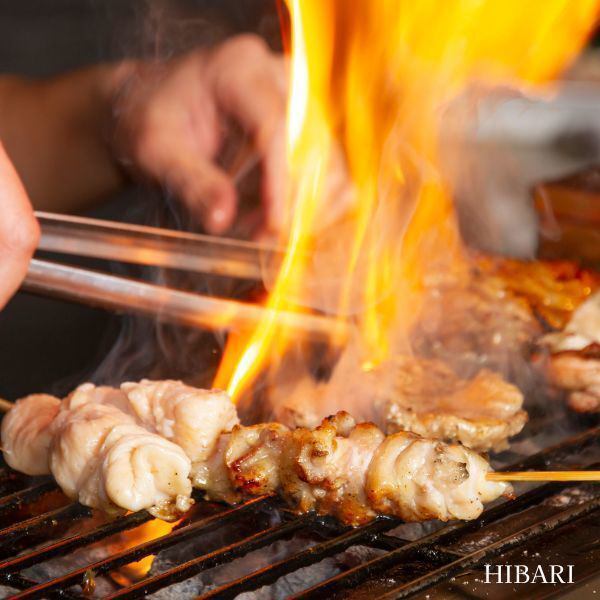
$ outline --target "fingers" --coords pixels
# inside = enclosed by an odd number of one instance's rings
[[[39,226],[34,216],[31,205],[21,182],[10,160],[0,145],[0,308],[2,308],[18,288],[27,271],[28,265],[39,239]]]
[[[186,204],[194,217],[200,221],[208,233],[217,235],[226,232],[231,226],[236,216],[237,210],[237,194],[233,183],[227,174],[209,160],[196,157],[193,162],[188,159],[175,160],[166,168],[167,178],[167,183],[173,190]]]
[[[284,59],[271,52],[263,41],[256,36],[243,35],[223,44],[216,54],[210,67],[209,78],[213,85],[213,92],[219,108],[232,117],[251,134],[256,149],[260,154],[263,174],[262,193],[265,210],[265,226],[267,230],[279,231],[284,224],[284,201],[286,178],[285,139],[285,125],[287,81]]]

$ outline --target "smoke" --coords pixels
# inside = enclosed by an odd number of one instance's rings
[[[213,46],[233,34],[243,31],[252,31],[266,36],[272,47],[279,47],[278,19],[275,4],[267,3],[258,11],[255,1],[225,1],[218,3],[193,0],[147,0],[132,4],[128,15],[107,4],[107,18],[115,21],[113,47],[109,54],[115,57],[132,57],[159,63],[196,48]],[[217,334],[163,323],[159,320],[126,313],[121,319],[121,332],[110,350],[86,378],[98,383],[117,384],[127,379],[154,378],[183,378],[196,385],[210,386],[225,339],[225,332]],[[263,287],[255,284],[171,269],[141,267],[116,263],[110,265],[110,270],[119,276],[130,277],[181,290],[223,297],[245,297],[253,293],[261,293]],[[141,186],[127,193],[120,203],[127,207],[120,219],[146,225],[186,231],[202,232],[197,223],[168,188],[157,189]],[[259,173],[255,165],[239,174],[237,184],[240,201],[240,218],[229,236],[247,238],[256,224],[255,215],[259,197]],[[225,170],[237,159],[240,146],[246,142],[244,134],[228,122],[229,136],[218,159]]]

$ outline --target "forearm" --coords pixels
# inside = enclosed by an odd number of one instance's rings
[[[111,152],[109,141],[112,125],[112,104],[115,93],[135,67],[131,62],[118,65],[103,65],[85,69],[47,80],[27,80],[11,76],[0,76],[0,137],[17,169],[36,209],[58,211],[77,211],[89,206],[104,196],[116,190],[124,184],[124,176]]]

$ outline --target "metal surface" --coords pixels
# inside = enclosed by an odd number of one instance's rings
[[[138,313],[154,317],[162,321],[211,330],[232,330],[252,327],[271,315],[276,318],[279,325],[301,332],[309,338],[319,340],[344,340],[345,327],[341,322],[327,317],[296,312],[284,311],[275,312],[259,305],[187,292],[136,280],[37,259],[32,259],[22,289],[29,292],[118,311]]]
[[[442,584],[449,585],[457,577],[525,544],[540,546],[549,535],[560,535],[564,528],[600,522],[600,486],[562,482],[530,487],[516,498],[486,509],[478,519],[470,522],[453,522],[411,541],[394,532],[401,522],[383,518],[356,529],[345,528],[333,520],[312,515],[294,516],[274,498],[260,497],[234,507],[219,506],[198,500],[189,518],[167,535],[112,552],[106,557],[67,569],[66,573],[36,583],[27,569],[59,557],[79,556],[92,544],[110,539],[117,533],[134,529],[152,518],[145,512],[135,513],[77,532],[77,525],[90,522],[92,511],[77,504],[70,504],[63,498],[62,505],[47,508],[43,501],[46,495],[56,494],[55,484],[46,480],[34,481],[4,469],[0,483],[8,479],[22,488],[0,499],[0,516],[5,524],[0,531],[0,582],[17,590],[13,598],[83,597],[82,586],[91,573],[96,579],[145,556],[172,551],[180,545],[196,542],[196,546],[183,551],[176,563],[102,596],[109,598],[140,598],[200,574],[231,563],[275,544],[291,544],[295,535],[312,540],[306,548],[291,547],[286,556],[269,560],[264,564],[251,563],[251,569],[209,589],[202,588],[200,598],[226,599],[273,584],[285,576],[315,565],[354,547],[370,548],[379,553],[374,557],[317,582],[307,578],[305,588],[295,598],[399,598],[413,596]],[[584,458],[599,444],[600,428],[596,427],[582,432],[510,466],[516,470],[539,469],[575,460],[582,469],[598,468],[597,463]],[[573,489],[586,492],[574,503],[557,500]],[[453,594],[455,598],[479,597]]]
[[[264,265],[273,265],[282,257],[282,252],[276,248],[258,243],[192,233],[83,217],[49,213],[37,211],[36,216],[41,226],[41,236],[38,249],[64,254],[90,257],[137,264],[177,269],[235,278],[262,281]]]

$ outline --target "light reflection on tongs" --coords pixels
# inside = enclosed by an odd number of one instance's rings
[[[252,242],[145,226],[108,221],[83,217],[36,212],[42,233],[38,249],[64,254],[98,258],[130,263],[171,268],[241,279],[262,280],[261,264],[271,264],[283,253],[280,249]]]
[[[261,261],[276,264],[282,250],[254,243],[156,228],[46,213],[36,213],[41,225],[42,233],[39,249],[60,253],[178,269],[243,279],[261,280]],[[39,259],[33,259],[22,287],[26,291],[117,311],[139,313],[154,317],[162,321],[212,330],[227,330],[245,328],[255,325],[268,314],[267,309],[259,305],[183,291],[142,281]],[[346,326],[329,317],[302,312],[278,311],[276,317],[280,325],[292,328],[312,339],[343,339]]]

